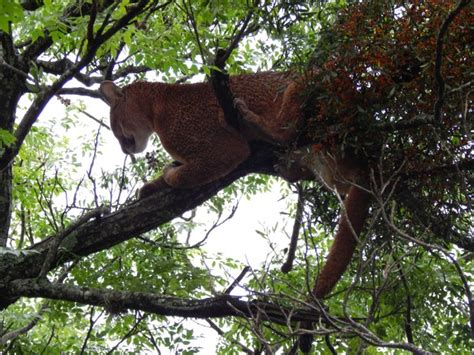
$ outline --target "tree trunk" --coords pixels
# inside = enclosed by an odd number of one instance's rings
[[[3,247],[7,246],[8,235],[10,224],[11,217],[12,197],[12,170],[10,165],[5,170],[0,172],[0,246]]]
[[[18,63],[18,59],[15,55],[10,37],[4,33],[0,31],[0,40],[2,45],[0,48],[0,63],[6,63],[0,67],[0,81],[2,84],[0,88],[0,129],[12,133],[15,120],[16,109],[20,98],[24,92],[26,77],[22,75],[20,70],[15,71],[13,68],[19,68],[26,69]],[[12,171],[11,164],[0,171],[0,246],[7,246],[8,234],[10,225],[12,208]],[[0,140],[0,161],[6,150],[4,146]]]

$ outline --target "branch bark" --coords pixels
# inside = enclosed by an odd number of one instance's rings
[[[252,300],[244,301],[237,297],[223,294],[219,296],[202,299],[186,299],[141,292],[117,291],[102,289],[81,288],[75,286],[57,283],[52,283],[43,279],[22,279],[11,282],[9,288],[9,297],[16,297],[20,296],[29,297],[39,297],[62,300],[103,307],[113,313],[122,312],[128,310],[138,310],[168,316],[203,318],[218,318],[232,316],[248,318],[257,316],[257,314],[264,319],[281,324],[300,321],[304,319],[310,319],[314,321],[319,321],[319,315],[313,311],[289,309],[283,306],[269,302]]]

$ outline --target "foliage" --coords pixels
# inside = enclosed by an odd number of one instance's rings
[[[404,209],[397,218],[405,220],[410,216],[415,218],[410,228],[426,228],[427,220],[438,221],[433,234],[426,234],[427,239],[439,238],[454,242],[459,235],[467,235],[472,221],[467,205],[472,196],[467,189],[458,189],[463,177],[456,174],[438,174],[439,169],[452,167],[470,158],[472,149],[469,132],[473,128],[466,110],[470,97],[468,78],[473,77],[469,36],[472,32],[473,14],[468,12],[454,19],[445,39],[444,56],[440,70],[449,89],[445,96],[440,93],[440,83],[436,76],[437,38],[438,30],[452,8],[451,2],[427,1],[427,2],[396,6],[384,4],[374,5],[368,2],[351,6],[339,13],[336,26],[324,33],[313,56],[313,66],[308,91],[314,106],[308,108],[311,134],[319,144],[351,147],[370,160],[373,167],[383,163],[383,180],[375,184],[390,183],[390,177],[398,172],[417,177],[401,183],[402,195],[393,197]],[[439,99],[443,101],[443,108],[438,117],[432,116]],[[396,131],[384,130],[388,125],[402,127]],[[418,119],[422,124],[414,124]]]
[[[23,10],[21,6],[17,2],[9,0],[4,0],[0,5],[0,30],[10,33],[10,23],[16,23],[23,19]]]
[[[190,301],[242,295],[250,307],[260,301],[294,313],[302,309],[322,315],[315,332],[314,353],[343,353],[414,352],[467,353],[472,349],[474,317],[467,302],[472,302],[472,173],[472,54],[473,12],[469,1],[264,1],[77,1],[4,1],[0,3],[0,168],[0,269],[4,273],[0,279],[0,351],[16,353],[111,352],[170,352],[188,354],[211,351],[197,324],[137,306],[123,309],[113,302],[68,302],[68,297],[6,297],[16,269],[24,271],[19,280],[32,278],[28,270],[45,266],[49,237],[74,239],[76,231],[85,245],[91,240],[77,232],[84,225],[94,225],[107,215],[80,220],[103,205],[114,215],[135,204],[136,189],[145,181],[160,174],[170,161],[157,139],[145,156],[115,159],[118,147],[103,118],[106,107],[92,100],[98,96],[94,85],[107,78],[124,84],[136,79],[158,79],[170,82],[201,79],[214,69],[213,59],[218,48],[227,48],[243,27],[243,37],[225,64],[230,74],[260,70],[290,70],[303,73],[306,122],[305,138],[317,152],[322,146],[351,151],[368,162],[371,173],[372,212],[351,267],[322,306],[309,302],[308,295],[329,248],[342,201],[312,180],[281,188],[281,199],[298,193],[304,201],[299,242],[293,269],[288,275],[280,271],[287,245],[275,240],[284,233],[280,225],[298,215],[294,203],[275,213],[276,225],[255,231],[267,245],[265,262],[251,270],[222,253],[213,254],[205,248],[211,234],[225,238],[220,226],[237,215],[235,206],[250,199],[252,207],[261,192],[275,191],[276,178],[260,174],[247,175],[233,184],[220,186],[199,208],[182,216],[171,202],[163,213],[172,217],[151,230],[142,228],[131,237],[73,256],[65,244],[51,251],[59,255],[39,279],[47,278],[52,285],[106,291],[130,291]],[[265,312],[241,315],[216,319],[203,316],[212,334],[220,335],[217,354],[294,352],[299,326],[293,320],[267,321]],[[169,298],[168,309],[179,308],[179,300]],[[232,282],[242,270],[238,288]],[[6,168],[13,161],[11,177]]]

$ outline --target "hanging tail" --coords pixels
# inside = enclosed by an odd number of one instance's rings
[[[341,210],[341,215],[334,241],[329,253],[325,264],[316,280],[315,285],[312,292],[312,296],[321,299],[329,293],[342,276],[351,261],[352,257],[357,246],[357,238],[360,234],[367,218],[370,202],[370,197],[369,193],[355,186],[351,186],[344,202],[345,212]],[[311,349],[313,338],[311,334],[306,334],[299,337],[299,347],[303,353],[308,353]],[[312,324],[307,322],[303,322],[300,327],[308,330],[312,329]]]

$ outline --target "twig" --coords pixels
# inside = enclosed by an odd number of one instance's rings
[[[197,43],[203,62],[205,62],[206,57],[204,53],[204,49],[201,43],[201,42],[197,25],[192,8],[191,0],[187,6],[186,1],[183,1],[183,6],[189,22]]]
[[[145,330],[148,334],[148,336],[147,338],[150,342],[153,345],[154,349],[158,355],[161,355],[161,352],[153,334],[151,330],[147,327],[146,326]]]
[[[111,354],[115,352],[116,350],[122,343],[136,332],[138,327],[141,323],[147,316],[147,314],[143,314],[143,315],[138,312],[138,317],[136,316],[135,324],[133,326],[122,338],[119,342],[108,351],[107,354]]]
[[[5,334],[0,337],[0,345],[5,345],[7,342],[12,340],[23,334],[25,334],[38,324],[37,323],[41,320],[42,316],[49,307],[49,302],[44,302],[40,309],[30,322],[25,326],[14,331],[9,332]]]
[[[465,291],[469,312],[469,318],[471,338],[474,340],[474,301],[472,293],[470,287],[470,285],[465,275],[456,259],[448,253],[444,253],[451,261],[455,267],[458,274],[463,284]]]
[[[95,308],[93,305],[90,310],[89,325],[87,333],[82,346],[81,349],[80,354],[84,354],[87,348],[87,344],[90,337],[92,333],[94,326],[101,317],[104,312],[104,310],[103,309],[95,320],[93,319]]]
[[[105,129],[111,130],[110,127],[101,120],[88,113],[88,112],[84,110],[79,107],[76,107],[76,108],[79,112],[83,114],[97,123],[102,127],[107,128]]]
[[[256,353],[255,352],[238,341],[233,339],[226,338],[229,341],[233,344],[239,346],[241,350],[245,353],[250,355],[254,355]],[[218,327],[216,323],[209,319],[206,319],[206,321],[212,329],[216,331],[219,335],[220,336],[225,338],[225,337],[226,333],[221,329]]]
[[[53,324],[52,328],[51,333],[48,339],[48,340],[44,346],[41,352],[40,351],[40,355],[42,355],[49,346],[51,342],[54,337],[55,333],[55,327]]]
[[[393,343],[384,341],[379,338],[368,329],[364,326],[360,324],[355,322],[351,322],[353,327],[350,331],[355,334],[368,343],[375,346],[380,347],[384,347],[390,349],[401,349],[410,351],[415,354],[432,354],[429,352],[424,350],[417,347],[412,344],[406,343]]]
[[[72,232],[80,226],[84,224],[93,218],[97,218],[103,215],[108,213],[109,209],[105,207],[100,207],[86,213],[57,235],[52,243],[49,247],[48,252],[43,263],[41,270],[38,276],[40,278],[45,278],[48,272],[52,267],[55,261],[56,256],[59,246],[64,239],[66,237]]]
[[[448,250],[438,245],[434,244],[429,244],[413,237],[397,227],[393,222],[393,220],[388,217],[385,210],[382,205],[381,211],[383,218],[389,227],[400,236],[404,239],[408,240],[425,248],[428,250],[436,250],[440,252],[450,259],[454,266],[463,284],[467,300],[469,311],[469,321],[471,336],[474,340],[474,302],[472,293],[470,289],[469,283],[460,266],[456,259],[450,254]]]
[[[94,141],[94,146],[92,158],[89,167],[87,171],[87,175],[89,179],[92,183],[93,187],[94,200],[96,208],[99,208],[99,204],[97,190],[97,186],[96,181],[92,174],[92,171],[94,167],[95,161],[97,156],[97,152],[99,143],[99,138],[102,125],[99,125]]]
[[[218,218],[213,224],[207,231],[205,235],[201,240],[197,242],[192,245],[185,247],[186,249],[189,248],[197,248],[202,246],[207,240],[212,232],[234,217],[235,214],[239,206],[239,201],[237,201],[235,205],[232,207],[230,212],[228,216],[226,217],[221,221],[220,218],[221,218],[221,214],[219,214]]]
[[[281,271],[284,273],[288,273],[292,269],[296,251],[299,234],[301,226],[303,213],[305,202],[305,196],[304,191],[301,184],[297,184],[298,198],[296,213],[291,237],[287,255],[287,258],[285,262],[281,267]]]
[[[60,102],[65,106],[67,107],[72,104],[71,103],[69,99],[65,99],[60,95],[63,94],[68,95],[68,92],[64,92],[64,90],[77,90],[84,93],[84,95],[91,96],[93,95],[91,94],[98,95],[94,97],[102,98],[97,90],[90,90],[82,88],[69,88],[67,89],[62,89],[58,91],[57,97]],[[73,106],[73,108],[83,114],[97,123],[101,126],[109,130],[110,130],[110,127],[101,120],[92,115],[85,110],[83,109],[79,106]],[[81,95],[83,94],[75,93],[74,94]]]
[[[250,270],[250,266],[246,265],[239,275],[232,283],[224,292],[224,294],[229,295],[232,291],[240,282],[244,277],[249,270]]]
[[[406,296],[406,301],[405,324],[405,331],[408,343],[414,344],[414,342],[412,326],[411,311],[413,306],[409,289],[408,284],[403,271],[399,262],[397,262],[398,264],[398,269],[401,281],[405,290]]]
[[[136,238],[145,242],[160,248],[166,248],[180,250],[184,250],[195,249],[203,246],[210,236],[212,232],[234,217],[239,205],[239,201],[232,207],[228,216],[227,216],[221,221],[222,213],[220,213],[217,219],[213,224],[206,232],[204,236],[198,241],[193,244],[189,245],[189,235],[187,238],[184,246],[180,245],[178,242],[174,243],[169,243],[165,244],[163,243],[159,243],[148,238],[143,236],[139,236]],[[195,216],[193,216],[188,220],[190,220]]]

